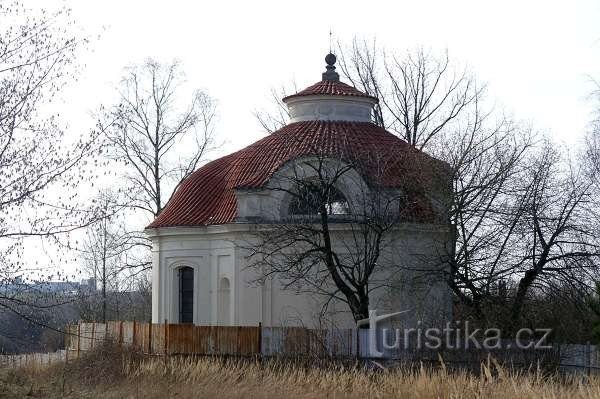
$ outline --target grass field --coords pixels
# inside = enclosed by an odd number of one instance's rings
[[[257,397],[270,398],[339,398],[343,397],[378,398],[392,397],[413,398],[600,398],[600,379],[583,376],[568,378],[536,372],[523,373],[509,372],[493,364],[483,365],[479,375],[462,372],[449,372],[443,368],[427,369],[374,371],[355,365],[323,364],[309,367],[307,363],[274,361],[260,362],[253,360],[227,360],[211,358],[171,358],[167,361],[157,358],[149,359],[122,352],[115,348],[104,348],[66,365],[59,364],[40,370],[2,370],[0,374],[0,398],[32,397],[37,398],[194,398],[202,397],[237,398]]]

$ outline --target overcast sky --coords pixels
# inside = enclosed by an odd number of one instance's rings
[[[219,136],[230,143],[223,151],[229,152],[252,142],[263,134],[252,116],[252,111],[267,104],[270,89],[295,80],[301,88],[319,80],[329,46],[328,31],[334,31],[334,40],[349,41],[355,36],[377,39],[381,45],[401,50],[421,46],[435,50],[448,49],[452,58],[468,64],[478,77],[489,84],[489,93],[496,102],[519,118],[532,122],[535,128],[549,132],[570,144],[580,136],[589,119],[590,105],[586,98],[591,89],[589,75],[600,79],[600,1],[496,1],[430,1],[243,1],[103,1],[67,1],[72,8],[74,18],[90,33],[102,32],[101,37],[91,43],[89,52],[81,60],[85,65],[81,81],[69,94],[72,126],[83,129],[90,124],[88,113],[97,107],[100,101],[110,99],[124,66],[151,56],[166,61],[176,58],[181,60],[190,84],[207,90],[219,103]]]
[[[454,60],[468,64],[479,79],[488,83],[490,97],[517,118],[531,122],[535,129],[550,133],[558,140],[573,146],[580,140],[590,118],[591,105],[587,97],[592,88],[590,77],[600,78],[600,1],[497,1],[492,5],[486,1],[297,1],[293,2],[277,1],[141,1],[107,0],[99,1],[63,0],[73,9],[73,17],[89,35],[99,34],[79,60],[83,65],[81,79],[64,91],[64,112],[73,133],[81,133],[95,125],[90,115],[101,103],[110,104],[114,100],[115,88],[124,67],[152,57],[162,61],[181,60],[190,85],[206,89],[218,102],[219,123],[217,129],[219,139],[228,143],[214,157],[244,147],[264,135],[251,112],[269,104],[269,89],[295,81],[300,89],[318,81],[324,68],[324,58],[329,48],[329,29],[333,31],[335,40],[348,43],[355,36],[369,39],[376,37],[379,45],[399,50],[422,46],[439,52],[447,49]],[[25,1],[28,6],[48,5],[48,1]]]

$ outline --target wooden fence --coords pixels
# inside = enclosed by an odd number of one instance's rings
[[[75,358],[108,340],[148,355],[220,355],[243,356],[296,356],[369,359],[372,355],[369,351],[369,330],[345,329],[309,329],[297,327],[225,326],[198,326],[190,324],[160,324],[120,321],[113,321],[105,323],[82,323],[68,326],[65,336],[65,349],[51,354],[0,355],[0,365],[13,367],[45,365],[60,361],[68,361]],[[515,365],[525,365],[547,360],[549,355],[563,371],[600,371],[600,351],[595,345],[556,345],[547,352],[518,350],[509,342],[505,342],[502,349],[493,351],[427,350],[412,348],[400,348],[386,349],[384,334],[377,333],[376,345],[383,353],[383,360],[418,361],[437,361],[440,355],[448,365],[473,365],[477,367],[486,356],[490,355],[501,361],[506,361]]]
[[[346,357],[355,355],[357,343],[356,330],[313,330],[299,327],[221,326],[200,326],[189,324],[162,324],[116,321],[104,323],[81,323],[68,327],[65,347],[72,357],[77,357],[83,351],[88,351],[106,339],[109,339],[116,343],[129,346],[135,350],[145,354],[166,355],[233,355],[238,356],[309,355],[321,357],[329,356]]]

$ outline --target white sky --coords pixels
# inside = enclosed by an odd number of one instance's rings
[[[64,0],[73,10],[73,16],[90,35],[103,32],[80,61],[84,66],[80,80],[65,92],[65,109],[62,113],[67,119],[74,134],[93,128],[94,122],[90,115],[103,102],[110,104],[124,66],[152,57],[166,62],[176,57],[181,61],[190,85],[207,90],[218,102],[219,124],[217,129],[218,137],[228,143],[214,157],[239,149],[264,135],[251,112],[269,105],[269,89],[296,81],[300,89],[318,81],[324,68],[324,58],[329,48],[329,29],[333,30],[335,40],[349,42],[353,37],[376,38],[380,45],[401,50],[422,46],[436,50],[448,49],[452,59],[468,64],[479,79],[488,82],[490,97],[518,118],[531,122],[534,128],[548,132],[568,144],[575,144],[581,137],[590,118],[591,106],[587,98],[591,88],[589,76],[600,79],[600,1],[480,1],[293,1],[144,1],[106,0],[100,1]],[[29,0],[27,6],[47,5],[47,1]]]
[[[67,1],[73,9],[73,16],[89,32],[99,32],[106,27],[100,39],[92,43],[83,61],[86,65],[80,82],[70,97],[72,125],[83,128],[92,124],[88,114],[104,99],[110,99],[124,66],[151,56],[162,60],[181,59],[190,84],[206,89],[219,103],[219,136],[231,143],[223,150],[228,152],[245,146],[263,135],[252,115],[253,110],[268,104],[270,88],[296,81],[301,89],[319,80],[329,46],[328,33],[331,28],[336,39],[349,42],[354,36],[375,37],[383,46],[401,49],[423,46],[438,50],[448,49],[452,58],[467,63],[480,79],[488,82],[490,96],[517,117],[531,121],[535,128],[551,132],[561,139],[570,142],[580,136],[589,118],[590,109],[586,97],[590,90],[589,75],[600,79],[600,1],[509,1],[495,2],[477,1],[277,1],[118,1]]]

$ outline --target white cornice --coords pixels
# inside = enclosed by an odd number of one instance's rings
[[[191,227],[167,227],[146,229],[145,233],[150,239],[163,237],[184,236],[213,236],[228,235],[234,233],[242,233],[255,232],[260,230],[267,231],[271,229],[273,225],[266,223],[262,224],[258,223],[232,223],[228,224]],[[395,231],[421,233],[425,232],[432,233],[448,233],[451,229],[451,225],[430,224],[402,223],[396,226]],[[330,230],[335,231],[342,231],[349,230],[353,227],[348,223],[334,223],[330,225]]]

